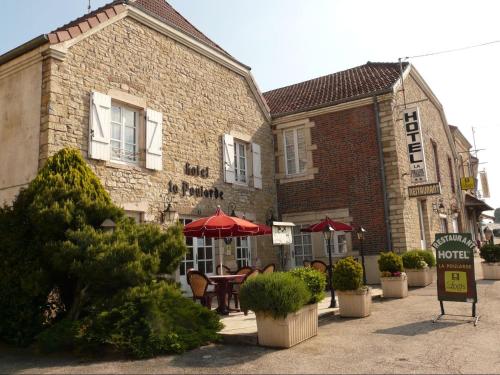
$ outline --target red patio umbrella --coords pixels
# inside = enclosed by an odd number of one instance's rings
[[[242,237],[258,235],[261,229],[258,225],[250,222],[246,220],[235,217],[228,216],[218,207],[215,214],[211,216],[199,219],[188,224],[184,227],[183,232],[186,237],[204,237],[217,238],[221,240],[228,237]],[[222,253],[220,250],[219,257],[222,273]]]
[[[328,233],[329,235],[327,239],[328,243],[329,266],[328,270],[329,280],[329,285],[331,293],[331,302],[330,307],[336,307],[335,293],[333,288],[332,281],[332,262],[331,247],[330,243],[331,237],[332,232],[337,231],[352,231],[355,229],[347,224],[335,221],[326,216],[324,220],[320,221],[319,223],[313,224],[306,228],[301,229],[302,232],[319,232]]]

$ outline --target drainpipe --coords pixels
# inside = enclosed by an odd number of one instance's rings
[[[379,155],[380,163],[380,170],[382,182],[382,186],[384,203],[384,211],[386,230],[387,246],[387,250],[392,250],[392,242],[391,227],[389,217],[389,208],[386,177],[385,174],[383,152],[382,141],[379,104],[375,95],[373,99],[375,115],[377,135],[377,139]]]

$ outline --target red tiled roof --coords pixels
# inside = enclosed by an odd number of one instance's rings
[[[69,40],[91,29],[121,13],[126,9],[123,3],[137,8],[188,35],[230,57],[232,57],[218,45],[212,41],[188,21],[169,4],[164,0],[116,0],[63,26],[48,34],[49,42],[55,44]]]
[[[263,93],[273,117],[278,117],[290,114],[328,106],[358,99],[391,90],[393,86],[400,77],[400,63],[384,63],[368,62],[367,64],[332,74],[310,80]],[[409,63],[403,63],[403,70],[407,67]]]

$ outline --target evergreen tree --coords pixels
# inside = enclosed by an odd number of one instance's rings
[[[1,258],[0,271],[2,286],[0,293],[0,340],[20,345],[27,344],[37,337],[39,347],[45,350],[80,350],[96,349],[104,344],[134,356],[145,357],[170,351],[179,351],[198,346],[216,338],[216,333],[221,327],[217,316],[182,296],[175,285],[160,276],[171,273],[176,269],[186,250],[184,239],[180,225],[171,226],[166,232],[155,224],[137,224],[131,219],[125,218],[122,210],[113,203],[97,178],[76,150],[65,149],[52,156],[26,189],[22,190],[11,207],[4,207],[0,211]],[[108,217],[118,224],[113,232],[104,232],[99,226]]]

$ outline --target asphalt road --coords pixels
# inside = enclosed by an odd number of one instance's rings
[[[500,373],[500,281],[478,280],[478,287],[480,320],[476,328],[467,318],[447,319],[434,324],[430,321],[440,312],[435,285],[410,291],[410,297],[399,300],[384,300],[373,304],[372,316],[362,319],[343,319],[336,316],[321,319],[318,336],[288,350],[277,350],[248,346],[211,345],[179,356],[167,356],[141,361],[84,361],[69,357],[35,355],[25,351],[2,348],[0,352],[0,373],[260,373],[482,373]],[[447,312],[457,314],[471,314],[471,305],[463,303],[446,303]]]

